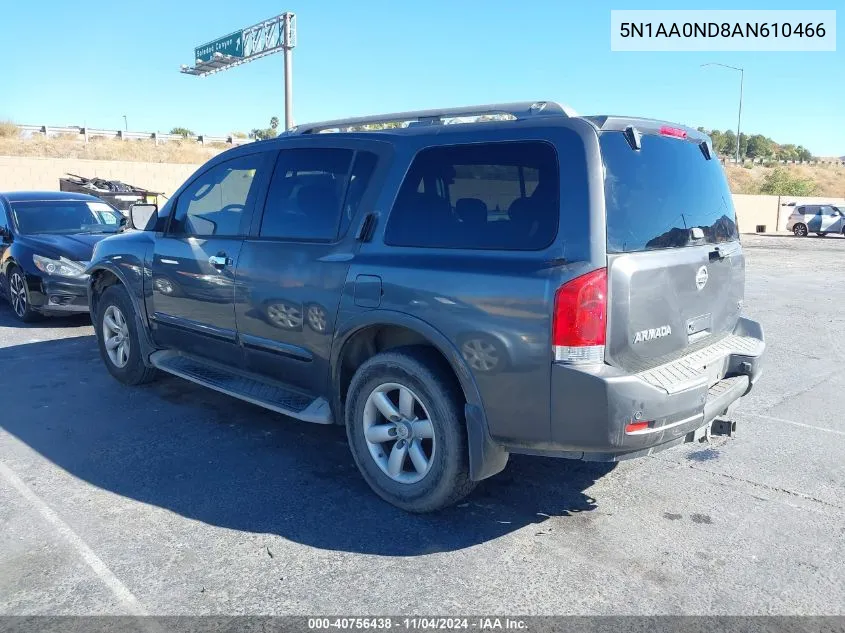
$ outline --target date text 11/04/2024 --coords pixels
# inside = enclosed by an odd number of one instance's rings
[[[620,27],[620,36],[624,38],[743,38],[793,37],[825,38],[826,30],[824,23],[780,23],[776,22],[746,23],[687,22],[683,23],[621,22]]]
[[[527,624],[523,619],[502,617],[475,617],[471,618],[451,617],[409,617],[399,618],[381,617],[329,618],[308,618],[308,629],[313,631],[344,630],[400,630],[408,631],[441,630],[527,630]]]

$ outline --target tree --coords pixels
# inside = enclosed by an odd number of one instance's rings
[[[727,155],[735,155],[736,149],[736,134],[731,130],[727,130],[723,133],[724,153]]]
[[[758,134],[756,134],[749,137],[746,146],[746,155],[751,159],[767,158],[771,156],[773,152],[773,141],[765,136]]]
[[[775,155],[778,160],[791,161],[798,159],[797,147],[793,144],[780,145]]]
[[[264,140],[276,137],[278,133],[277,129],[279,124],[279,118],[273,115],[270,120],[270,127],[263,129],[255,128],[250,132],[249,136],[257,140]]]
[[[783,167],[775,167],[770,173],[766,175],[760,189],[760,193],[773,195],[804,196],[811,196],[815,194],[818,186],[813,180],[800,178],[791,174]]]
[[[810,151],[803,147],[799,145],[796,149],[798,160],[805,161],[810,161],[813,157]]]
[[[724,136],[721,131],[717,130],[712,130],[709,134],[711,138],[713,148],[717,155],[723,155],[727,153],[725,146]]]
[[[739,151],[741,159],[747,157],[748,136],[744,133],[740,133],[740,147]]]
[[[194,132],[187,128],[181,127],[175,127],[170,130],[170,134],[176,135],[180,135],[186,138],[191,136],[195,136]]]

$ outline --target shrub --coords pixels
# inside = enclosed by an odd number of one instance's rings
[[[817,183],[810,179],[805,179],[798,176],[791,175],[788,171],[780,167],[775,167],[765,177],[760,189],[761,193],[773,195],[806,196],[812,196],[816,194],[818,189]]]
[[[15,124],[10,121],[0,121],[0,138],[14,138],[19,136],[20,130]]]

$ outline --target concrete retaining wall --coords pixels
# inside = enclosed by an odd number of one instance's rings
[[[95,177],[118,180],[140,187],[170,195],[197,169],[200,165],[72,159],[19,157],[8,157],[0,156],[0,191],[27,190],[59,190],[59,179],[67,173],[74,173],[88,178]]]
[[[94,160],[18,157],[0,157],[0,191],[25,190],[59,190],[59,179],[69,172],[88,177],[97,177],[120,180],[137,186],[171,195],[200,165],[188,164],[152,163]],[[765,226],[765,232],[785,231],[787,220],[795,205],[825,203],[845,206],[845,198],[804,198],[757,195],[733,194],[740,232],[755,233],[758,226]]]

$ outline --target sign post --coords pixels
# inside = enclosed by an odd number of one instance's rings
[[[296,17],[294,13],[287,12],[199,46],[194,49],[195,66],[182,65],[181,73],[203,77],[280,51],[284,53],[285,129],[290,129],[293,125],[292,98],[292,50],[296,44]]]

